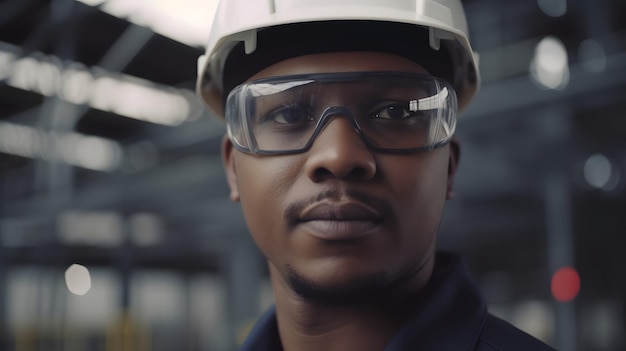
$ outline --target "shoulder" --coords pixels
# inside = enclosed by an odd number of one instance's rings
[[[556,350],[505,321],[492,315],[488,315],[482,332],[476,346],[476,351],[554,351]]]

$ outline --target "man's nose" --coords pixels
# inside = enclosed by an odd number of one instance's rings
[[[354,180],[368,180],[375,176],[376,170],[376,162],[373,153],[364,142],[349,119],[341,115],[334,115],[317,137],[308,153],[309,155],[305,165],[307,174],[315,183],[330,178],[334,178]]]

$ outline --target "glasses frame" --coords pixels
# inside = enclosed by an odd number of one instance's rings
[[[454,134],[454,129],[446,140],[424,147],[401,149],[377,147],[362,130],[358,122],[348,108],[343,106],[328,106],[321,114],[313,132],[306,144],[302,148],[286,150],[263,150],[259,149],[250,126],[246,123],[241,124],[241,128],[245,128],[247,133],[250,137],[251,148],[247,148],[238,143],[233,136],[231,126],[233,117],[226,112],[225,118],[228,136],[235,149],[244,153],[256,155],[286,155],[304,153],[309,151],[315,141],[330,121],[337,116],[346,118],[364,144],[372,151],[391,154],[407,154],[431,151],[449,144]],[[440,88],[447,87],[452,101],[452,107],[451,118],[455,127],[458,119],[458,104],[455,90],[450,83],[441,78],[431,75],[405,72],[385,71],[369,71],[365,72],[344,72],[322,73],[290,75],[264,78],[244,83],[234,88],[227,98],[227,105],[235,93],[240,91],[246,86],[255,84],[288,82],[298,80],[311,80],[329,82],[335,81],[346,82],[360,80],[366,77],[374,77],[379,76],[424,79],[434,80]]]

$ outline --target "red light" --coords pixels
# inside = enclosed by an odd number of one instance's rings
[[[577,295],[580,289],[580,278],[578,273],[573,267],[562,267],[555,272],[552,278],[551,287],[552,294],[557,301],[562,302],[568,302],[573,300]]]

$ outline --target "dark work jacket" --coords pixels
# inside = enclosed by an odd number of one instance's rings
[[[488,313],[486,303],[471,279],[465,265],[458,256],[448,253],[438,253],[432,277],[422,292],[417,297],[420,301],[415,313],[411,316],[386,347],[384,351],[404,351],[408,350],[433,351],[548,351],[553,349],[508,323]],[[275,310],[272,306],[265,314],[261,316],[240,349],[242,351],[282,351],[277,325]]]

